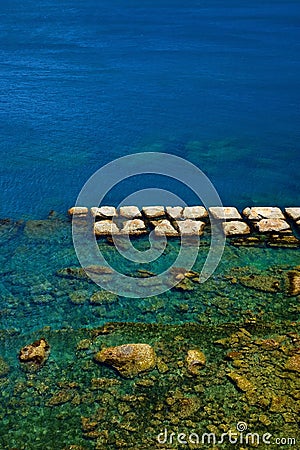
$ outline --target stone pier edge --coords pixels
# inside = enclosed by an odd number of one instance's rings
[[[77,219],[89,218],[94,220],[94,232],[97,237],[108,237],[112,235],[126,235],[137,236],[146,235],[153,229],[156,236],[178,237],[182,235],[191,236],[201,236],[209,224],[209,216],[211,215],[223,230],[226,237],[248,238],[266,235],[283,240],[288,244],[299,246],[300,242],[298,238],[300,231],[300,207],[285,207],[287,208],[257,206],[247,207],[240,211],[235,207],[210,207],[209,212],[202,206],[173,207],[157,206],[148,206],[139,209],[135,206],[127,206],[117,209],[112,206],[103,206],[90,208],[76,206],[67,210],[70,216]]]

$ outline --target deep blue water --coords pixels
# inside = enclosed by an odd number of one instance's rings
[[[1,106],[0,161],[1,165],[0,212],[2,217],[45,216],[50,209],[64,211],[73,204],[82,185],[91,174],[109,160],[132,152],[154,150],[171,152],[195,162],[212,179],[224,203],[245,206],[249,204],[271,204],[299,206],[300,132],[299,108],[300,100],[299,25],[300,1],[281,1],[191,0],[187,2],[176,0],[85,1],[57,0],[26,1],[2,0],[0,4]],[[115,192],[110,199],[112,203],[120,200]]]

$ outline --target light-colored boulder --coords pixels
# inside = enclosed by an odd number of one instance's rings
[[[276,207],[248,207],[243,210],[243,215],[249,219],[250,220],[257,221],[263,219],[283,219],[285,218],[280,208]]]
[[[288,217],[297,222],[298,221],[300,220],[300,207],[289,207],[284,209]]]
[[[213,218],[219,220],[241,220],[242,218],[237,208],[233,207],[210,207],[209,210]]]
[[[133,235],[139,235],[147,233],[147,228],[143,220],[139,219],[131,219],[133,220],[128,220],[123,223],[123,227],[121,230],[121,234],[128,235],[126,234]]]
[[[166,206],[166,211],[168,216],[172,219],[182,219],[183,207],[177,206],[179,207],[172,207],[168,206],[167,208]]]
[[[202,206],[188,206],[190,207],[185,207],[183,213],[183,217],[186,219],[202,219],[208,216],[208,213],[206,209]]]
[[[109,220],[102,220],[98,222],[95,222],[94,227],[94,232],[96,236],[108,236],[112,234],[117,234],[119,233],[119,229],[115,223]]]
[[[290,227],[288,223],[284,220],[280,219],[262,219],[255,224],[257,228],[260,233],[277,232],[285,232],[290,231]]]
[[[188,350],[187,356],[186,358],[187,368],[188,372],[195,376],[199,375],[199,370],[204,368],[204,367],[206,363],[206,358],[204,354],[201,350],[197,349],[192,349],[194,350]]]
[[[88,208],[86,207],[71,207],[68,211],[68,213],[70,216],[83,217],[87,216],[88,212]]]
[[[117,216],[116,208],[109,206],[103,206],[101,207],[92,207],[91,210],[91,214],[94,218],[107,219],[112,219],[112,218]]]
[[[144,372],[149,371],[154,369],[156,365],[156,356],[152,347],[147,344],[127,344],[119,346],[104,348],[95,355],[95,360],[100,363],[110,365],[116,369],[123,377],[132,378]]]
[[[146,206],[148,207],[143,207],[142,210],[147,219],[153,219],[165,216],[165,210],[164,206]]]
[[[245,235],[250,234],[250,229],[248,225],[244,222],[240,221],[230,221],[222,224],[223,231],[226,236]]]
[[[179,230],[180,235],[192,236],[198,235],[202,235],[205,225],[205,223],[201,221],[197,220],[193,220],[187,219],[188,220],[181,221],[177,221],[177,225]]]
[[[154,222],[153,223],[155,227],[154,231],[156,236],[163,236],[174,237],[179,235],[178,231],[176,230],[168,220],[165,219],[160,221]]]
[[[141,217],[141,213],[138,207],[136,206],[121,206],[119,210],[119,215],[122,217],[130,219],[139,218]]]

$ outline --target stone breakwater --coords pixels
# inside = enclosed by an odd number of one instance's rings
[[[77,206],[69,209],[69,216],[80,219],[89,218],[94,221],[94,232],[97,237],[116,235],[123,235],[138,236],[147,234],[153,230],[156,236],[178,237],[183,236],[201,236],[209,225],[210,217],[216,221],[227,237],[252,237],[256,235],[266,235],[293,243],[299,242],[296,236],[300,228],[300,207],[288,207],[282,210],[278,207],[247,207],[240,213],[236,207],[212,207],[207,210],[202,206],[189,206],[185,207],[175,206],[148,206],[140,209],[136,206],[122,206],[118,210],[114,207],[110,206],[94,207],[90,208]]]

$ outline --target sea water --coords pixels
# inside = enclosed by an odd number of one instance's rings
[[[214,423],[220,432],[244,419],[254,431],[280,433],[287,437],[296,435],[297,378],[282,372],[295,342],[300,298],[289,294],[286,275],[299,266],[299,248],[235,247],[228,242],[219,267],[207,283],[172,289],[159,296],[137,299],[118,296],[96,303],[92,298],[102,289],[88,280],[62,275],[61,269],[80,267],[71,241],[71,222],[66,215],[86,180],[104,164],[118,157],[138,152],[161,151],[177,155],[197,165],[213,182],[224,204],[241,208],[253,205],[299,206],[299,27],[300,6],[298,1],[197,1],[90,1],[53,0],[31,1],[3,0],[0,5],[1,63],[0,218],[0,236],[0,324],[1,358],[0,446],[4,449],[35,450],[147,448],[156,448],[155,436],[167,426],[172,432],[180,417],[180,426],[205,430]],[[167,364],[166,372],[153,372],[138,380],[122,380],[111,368],[96,365],[93,354],[104,346],[123,344],[128,342],[143,342],[152,344]],[[36,374],[28,374],[21,369],[18,358],[20,348],[43,336],[50,342],[51,350],[49,361]],[[107,194],[107,203],[116,205],[136,189],[162,185],[160,177],[151,176],[131,180]],[[186,351],[192,347],[201,347],[207,358],[207,365],[199,379],[190,378],[184,370]],[[213,344],[216,339],[223,339],[238,330],[251,338],[235,350],[242,357],[232,367],[226,355],[230,347],[221,350]],[[123,259],[105,239],[99,241],[99,247],[116,268],[130,276],[138,276],[137,268]],[[226,377],[229,370],[254,378],[257,391],[246,400]],[[164,270],[178,252],[180,242],[171,239],[162,257],[146,268],[154,274]],[[169,179],[163,185],[192,205],[198,201],[190,191]],[[280,351],[259,353],[259,339],[268,337],[280,341]],[[203,237],[194,270],[200,273],[209,247],[209,238]],[[278,401],[270,412],[265,402],[273,388],[287,401],[286,410]],[[81,421],[86,417],[95,424],[95,433],[88,434]],[[147,237],[134,242],[140,250],[148,247]],[[265,287],[273,281],[281,285],[277,293]],[[125,322],[111,328],[105,329],[106,322]],[[98,379],[104,383],[103,388],[95,388]],[[184,407],[191,404],[190,416]]]
[[[299,1],[224,2],[220,0],[182,2],[178,0],[112,2],[106,0],[78,2],[67,0],[30,1],[4,0],[0,4],[1,24],[1,67],[0,88],[2,93],[0,157],[1,171],[1,196],[0,209],[2,217],[44,217],[52,209],[63,212],[74,203],[83,184],[95,171],[114,158],[139,151],[166,151],[185,158],[198,165],[214,183],[224,203],[243,207],[254,204],[298,206],[299,142],[299,20],[300,10]],[[123,189],[112,194],[108,200],[117,205],[124,194]],[[186,203],[196,200],[187,195]],[[134,185],[143,188],[143,182]]]

